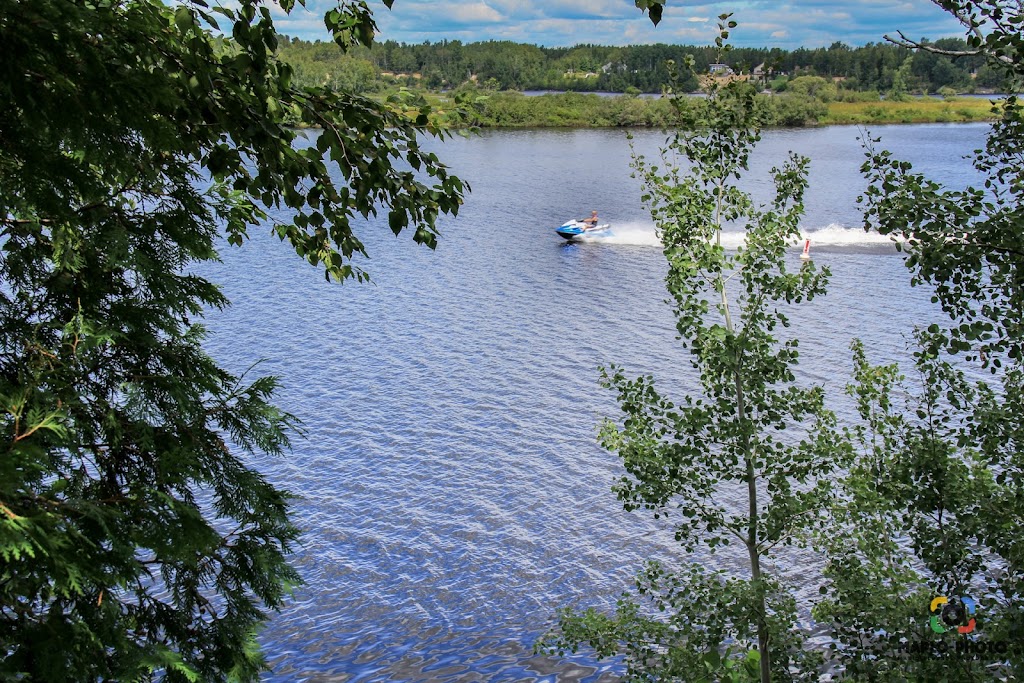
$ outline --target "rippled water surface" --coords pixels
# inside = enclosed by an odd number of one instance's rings
[[[665,264],[629,169],[630,149],[623,133],[611,131],[496,131],[439,145],[438,153],[474,189],[458,219],[443,221],[443,235],[436,253],[391,235],[383,223],[364,228],[374,285],[330,284],[275,239],[258,231],[242,249],[223,249],[224,263],[207,271],[233,301],[231,309],[210,316],[210,352],[236,372],[264,357],[258,371],[282,376],[281,406],[303,418],[308,434],[287,458],[260,460],[259,467],[298,496],[294,514],[306,533],[295,561],[307,583],[262,635],[276,681],[614,681],[615,667],[581,655],[569,661],[533,656],[531,646],[561,605],[610,607],[646,557],[679,558],[668,532],[644,515],[624,513],[609,488],[620,472],[615,457],[596,446],[595,428],[603,416],[616,416],[614,397],[598,385],[598,366],[617,362],[632,374],[655,373],[663,387],[682,393],[693,383],[685,351],[678,346],[662,283]],[[768,192],[767,170],[792,148],[813,158],[806,222],[815,260],[834,271],[830,295],[798,313],[794,328],[802,341],[801,378],[831,387],[839,413],[849,415],[838,393],[850,374],[849,340],[861,336],[876,362],[900,357],[908,330],[931,315],[927,291],[912,289],[898,253],[861,232],[855,198],[864,186],[857,170],[863,158],[855,127],[768,132],[756,156],[747,186],[758,194]],[[986,128],[979,125],[878,127],[885,146],[940,179],[960,185],[972,179],[970,165],[960,157],[981,145]],[[566,245],[552,231],[558,224],[594,209],[613,224],[615,240]],[[643,132],[635,140],[638,151],[654,155],[663,135]]]

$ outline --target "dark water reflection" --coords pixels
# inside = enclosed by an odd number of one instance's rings
[[[374,285],[330,285],[269,235],[258,234],[242,249],[224,249],[224,263],[211,272],[235,305],[210,318],[212,353],[236,372],[265,357],[261,370],[284,378],[279,404],[303,418],[309,434],[287,458],[257,463],[271,478],[297,494],[296,517],[306,533],[295,561],[307,583],[262,636],[274,670],[267,681],[612,681],[614,670],[583,655],[566,662],[537,657],[530,650],[560,605],[611,606],[646,557],[679,558],[669,533],[645,516],[624,513],[608,489],[620,471],[615,458],[595,445],[599,419],[617,414],[612,395],[598,387],[598,365],[618,362],[634,374],[655,372],[663,387],[679,393],[694,385],[686,353],[679,347],[661,281],[665,268],[635,180],[629,177],[630,150],[622,133],[604,131],[495,132],[445,143],[439,153],[474,189],[459,219],[447,221],[436,253],[393,237],[384,225],[365,226]],[[849,339],[861,336],[877,361],[900,357],[911,327],[931,315],[927,292],[909,288],[899,254],[857,232],[861,153],[855,128],[768,132],[754,160],[749,187],[763,195],[770,187],[760,177],[792,147],[813,157],[806,226],[815,238],[814,258],[835,272],[830,295],[793,317],[802,344],[801,378],[830,387],[841,414],[850,412],[838,392],[850,374]],[[982,144],[984,125],[879,127],[885,145],[947,181],[963,184],[971,175],[961,156]],[[563,245],[552,228],[593,208],[614,224],[619,237],[611,243]],[[637,149],[654,154],[661,134],[638,133]]]

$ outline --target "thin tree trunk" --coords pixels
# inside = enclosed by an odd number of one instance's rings
[[[766,598],[760,565],[760,555],[758,549],[758,504],[757,481],[753,455],[748,435],[742,434],[746,471],[746,479],[748,491],[748,530],[746,542],[751,569],[751,577],[755,587],[757,618],[757,632],[761,683],[770,683],[770,657],[766,616]],[[742,426],[745,419],[745,401],[742,383],[742,374],[738,359],[734,374],[737,404],[737,415]]]
[[[757,629],[760,675],[760,683],[770,683],[770,657],[766,616],[766,598],[760,565],[760,556],[758,550],[758,506],[757,479],[752,450],[748,434],[743,433],[741,437],[746,469],[745,477],[748,490],[748,529],[746,543],[751,569],[751,576],[756,592]],[[737,417],[741,426],[746,422],[745,394],[743,390],[741,361],[736,357],[734,375]],[[723,275],[719,273],[718,278],[721,301],[726,328],[731,335],[735,333]],[[717,244],[721,246],[721,223],[722,201],[724,181],[719,181],[716,211],[717,232],[716,236]]]

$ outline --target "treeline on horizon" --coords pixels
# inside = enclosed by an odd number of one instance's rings
[[[471,83],[488,90],[548,90],[658,93],[670,80],[668,61],[681,62],[686,55],[692,55],[697,72],[706,71],[718,59],[715,47],[658,44],[615,47],[594,45],[552,48],[507,41],[464,43],[457,40],[408,44],[388,40],[344,53],[333,43],[282,37],[278,54],[294,67],[297,82],[361,92],[381,91],[397,85],[432,90],[452,89]],[[885,43],[872,43],[856,48],[837,41],[827,48],[733,48],[722,61],[737,72],[748,73],[761,66],[763,86],[782,92],[790,80],[802,76],[818,76],[834,80],[840,90],[888,92],[896,85],[911,93],[928,94],[944,89],[959,92],[992,92],[1002,87],[1000,76],[978,56],[951,57]],[[942,49],[955,51],[967,48],[963,39],[946,38],[930,43]],[[687,75],[677,84],[680,90],[695,91],[700,87],[693,75]]]

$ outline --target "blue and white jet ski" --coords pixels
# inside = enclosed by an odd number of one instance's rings
[[[567,222],[556,229],[556,233],[563,238],[569,241],[578,241],[583,239],[608,237],[612,235],[610,224],[599,224],[593,227],[589,227],[581,220],[574,219]]]

